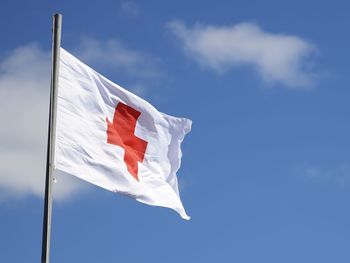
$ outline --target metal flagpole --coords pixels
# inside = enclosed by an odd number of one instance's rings
[[[56,119],[57,97],[59,66],[60,45],[61,41],[61,36],[62,14],[55,14],[53,17],[52,44],[52,59],[51,78],[50,101],[49,118],[48,133],[47,156],[46,170],[45,189],[44,211],[43,226],[42,246],[42,250],[41,263],[49,263],[50,249],[51,220],[52,208],[52,187],[53,181],[54,163],[55,137]]]

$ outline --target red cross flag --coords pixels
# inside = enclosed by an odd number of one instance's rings
[[[57,109],[56,143],[55,154],[55,168],[78,177],[108,190],[128,195],[143,203],[171,208],[178,212],[185,219],[189,219],[182,204],[179,194],[176,173],[180,166],[182,153],[180,147],[185,135],[191,130],[191,121],[184,118],[176,118],[160,112],[147,102],[107,79],[83,63],[63,49],[61,49]]]

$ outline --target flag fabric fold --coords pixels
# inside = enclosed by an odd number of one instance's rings
[[[179,193],[176,173],[180,167],[182,154],[181,149],[181,144],[185,136],[191,129],[191,121],[185,118],[177,118],[160,112],[147,102],[104,77],[61,48],[60,57],[60,67],[58,91],[56,137],[55,160],[55,169],[71,174],[103,188],[130,196],[137,200],[146,204],[167,207],[175,210],[185,219],[189,219],[182,204]]]

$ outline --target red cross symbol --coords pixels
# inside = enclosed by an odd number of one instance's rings
[[[119,102],[115,110],[113,121],[112,124],[106,117],[107,125],[107,143],[117,145],[124,148],[125,152],[124,157],[124,161],[130,174],[139,182],[138,173],[138,162],[143,162],[146,149],[148,143],[140,138],[139,138],[134,135],[137,120],[142,113],[138,111],[129,106]]]

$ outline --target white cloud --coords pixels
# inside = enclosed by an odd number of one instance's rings
[[[51,56],[49,50],[43,50],[38,44],[30,44],[12,50],[0,63],[0,174],[0,199],[26,196],[27,195],[43,196],[46,158],[47,130],[50,78],[50,64]],[[139,77],[148,77],[152,72],[152,62],[147,61],[143,54],[129,49],[116,40],[101,42],[89,39],[78,45],[77,57],[90,61],[92,65],[99,64],[108,68],[122,68],[127,70],[129,74],[149,65],[148,75]],[[78,192],[88,186],[74,177],[60,173],[56,175],[58,180],[54,187],[54,200],[60,200],[65,199]]]
[[[0,186],[2,189],[2,197],[19,197],[31,194],[38,196],[43,196],[44,188],[46,149],[49,92],[50,78],[50,52],[44,51],[36,44],[32,44],[26,46],[20,47],[12,51],[5,59],[0,62],[0,120],[1,124],[0,133]],[[55,186],[55,200],[61,200],[69,196],[81,188],[79,183],[75,180],[67,176],[57,175],[59,181]]]
[[[278,83],[286,85],[288,87],[307,87],[313,84],[313,74],[308,67],[311,65],[309,60],[315,49],[313,45],[299,37],[295,36],[279,34],[274,34],[263,31],[258,25],[251,23],[241,23],[231,26],[221,27],[197,25],[191,28],[186,26],[183,22],[177,20],[167,24],[167,28],[171,30],[180,41],[186,54],[197,62],[201,67],[210,69],[220,73],[225,72],[238,66],[247,65],[253,66],[264,80],[269,83]]]

